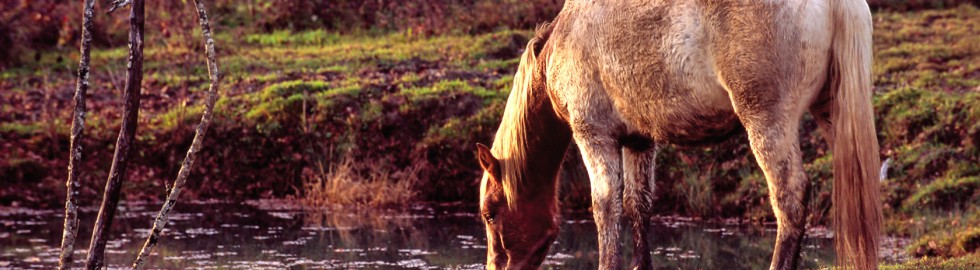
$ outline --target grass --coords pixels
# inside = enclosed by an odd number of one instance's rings
[[[874,14],[875,22],[874,40],[875,44],[875,64],[874,69],[875,85],[879,87],[909,87],[928,88],[932,90],[962,92],[975,90],[980,84],[980,48],[980,36],[974,31],[980,26],[980,22],[965,18],[976,18],[980,13],[976,7],[969,5],[963,5],[956,8],[940,10],[927,10],[919,12],[879,12]]]
[[[42,131],[42,123],[0,123],[0,132],[5,133],[11,133],[15,134],[19,136],[28,136],[33,135]]]
[[[881,265],[879,269],[884,270],[967,270],[980,268],[980,255],[975,254],[965,256],[951,259],[934,257],[925,257],[914,259],[898,264]]]
[[[975,226],[980,223],[980,213],[975,209],[964,211],[941,212],[937,211],[921,213],[905,221],[890,220],[888,226],[899,228],[901,232],[914,239],[913,243],[906,248],[909,253],[918,257],[923,256],[956,257],[980,252],[980,230]]]
[[[974,205],[980,205],[980,177],[975,177],[953,178],[946,178],[938,179],[920,189],[908,198],[904,206],[906,211],[915,211],[924,208],[949,210],[954,209],[959,209]]]
[[[302,194],[302,201],[306,206],[316,207],[377,208],[405,207],[411,205],[417,197],[417,192],[415,188],[419,181],[416,175],[417,168],[410,168],[402,171],[392,172],[378,163],[370,162],[356,162],[351,158],[347,156],[338,162],[328,165],[324,163],[318,164],[316,171],[305,173]]]
[[[195,125],[200,121],[204,108],[202,107],[188,107],[187,101],[178,103],[173,109],[159,115],[153,120],[156,121],[153,125],[162,129],[170,131],[180,128]]]
[[[245,42],[251,45],[268,46],[293,46],[297,45],[312,46],[323,46],[341,42],[345,37],[338,34],[325,31],[321,29],[319,30],[313,30],[309,31],[295,32],[288,30],[277,30],[271,33],[251,34],[246,35]]]

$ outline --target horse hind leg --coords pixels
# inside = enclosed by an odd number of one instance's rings
[[[742,45],[728,51],[718,53],[719,59],[717,66],[720,77],[731,98],[734,111],[747,132],[753,153],[766,178],[771,206],[777,220],[777,237],[770,269],[796,269],[798,265],[808,212],[807,206],[810,184],[803,167],[798,130],[805,107],[810,105],[816,92],[808,82],[812,79],[807,77],[807,70],[819,70],[819,61],[805,61],[805,55],[796,49],[793,41],[770,41],[765,35],[778,33],[776,29],[765,28],[738,39],[725,41]],[[745,17],[757,19],[754,23],[760,25],[771,25],[772,21],[766,18],[766,12],[761,12]],[[798,62],[805,62],[799,67]]]
[[[630,269],[652,269],[652,261],[650,250],[648,233],[650,226],[652,211],[651,207],[654,199],[654,182],[655,160],[658,149],[653,143],[645,142],[639,145],[626,144],[623,150],[624,178],[624,210],[631,224],[633,243],[633,256]]]
[[[763,83],[764,79],[752,81],[743,79],[728,84],[737,87],[730,88],[736,113],[747,132],[753,153],[766,178],[771,205],[777,221],[777,237],[770,269],[796,269],[798,265],[808,212],[810,182],[804,171],[798,131],[804,104],[795,102],[798,96],[805,96],[806,91],[798,90],[780,91],[779,84],[773,82]]]

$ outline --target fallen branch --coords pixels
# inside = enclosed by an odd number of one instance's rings
[[[131,6],[130,19],[128,73],[123,99],[125,100],[122,123],[117,141],[114,155],[103,197],[102,204],[93,231],[88,254],[86,269],[101,269],[104,265],[104,255],[105,249],[121,191],[121,183],[126,174],[128,163],[136,133],[141,91],[143,59],[144,24],[144,0],[133,0]]]
[[[66,184],[67,192],[65,206],[65,217],[59,263],[59,269],[69,269],[71,266],[75,240],[77,235],[78,225],[78,205],[77,198],[80,187],[78,178],[82,157],[82,141],[84,137],[85,107],[85,96],[89,86],[89,68],[92,34],[92,19],[94,11],[94,0],[85,0],[83,4],[83,21],[78,75],[74,97],[74,112],[72,121],[70,143],[70,158],[68,168],[68,178]]]
[[[155,246],[167,222],[169,213],[177,202],[181,189],[193,167],[197,154],[201,149],[203,140],[211,121],[213,109],[218,98],[217,89],[219,85],[220,75],[217,65],[217,60],[209,23],[203,0],[194,0],[198,14],[206,49],[207,63],[210,80],[210,85],[201,121],[197,127],[195,136],[189,149],[167,198],[155,220],[152,229],[137,258],[132,265],[132,269],[140,269],[143,265]]]

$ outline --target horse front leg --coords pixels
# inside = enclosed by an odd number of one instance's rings
[[[768,183],[770,201],[777,220],[777,238],[770,269],[797,269],[799,262],[802,241],[805,234],[806,218],[808,214],[807,204],[809,199],[810,183],[804,171],[797,132],[798,125],[794,123],[769,123],[763,124],[751,123],[746,125],[752,149],[757,161],[764,173]]]
[[[658,149],[651,143],[632,147],[628,146],[623,149],[623,157],[625,185],[624,192],[624,207],[626,215],[630,221],[633,239],[633,256],[630,269],[652,269],[652,261],[650,252],[648,231],[650,227],[655,184],[654,182],[655,160]]]
[[[622,156],[619,145],[611,136],[601,136],[587,135],[580,132],[574,134],[576,142],[579,147],[590,178],[592,201],[592,209],[598,232],[599,262],[599,269],[620,269],[621,244],[620,239],[620,222],[622,214],[622,192],[623,188],[622,167]]]

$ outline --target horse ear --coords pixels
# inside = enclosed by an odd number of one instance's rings
[[[492,154],[490,150],[487,146],[477,142],[477,158],[479,162],[481,167],[487,172],[491,173],[495,177],[499,177],[499,168],[500,170],[499,162]]]

